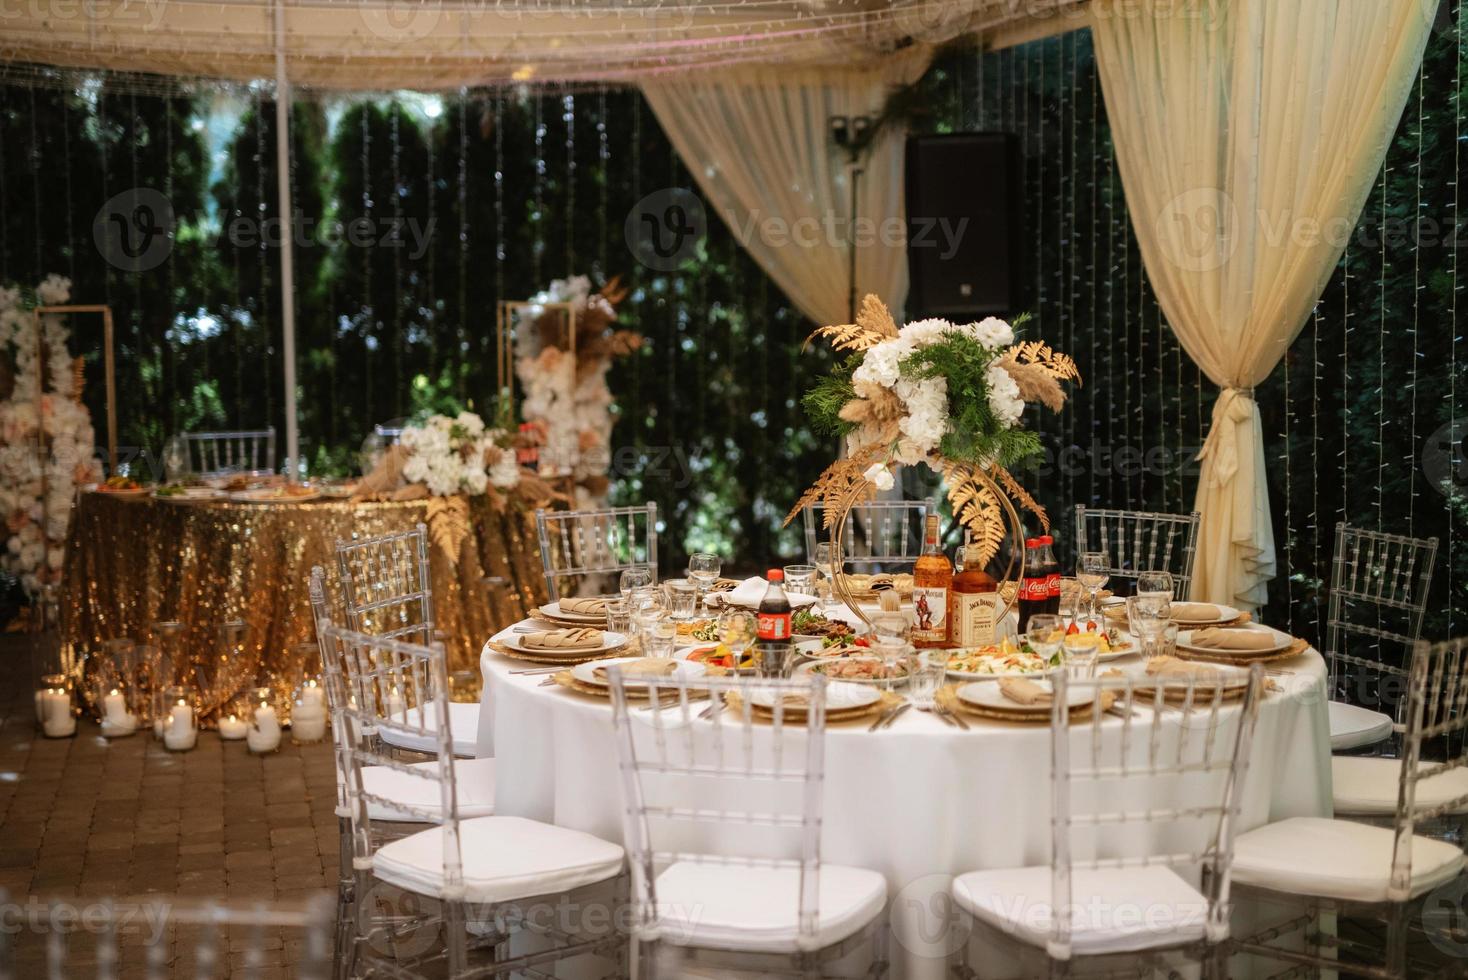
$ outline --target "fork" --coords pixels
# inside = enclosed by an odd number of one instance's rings
[[[918,706],[918,710],[933,715],[950,727],[957,727],[955,721],[942,711],[938,709],[936,705],[930,706]]]

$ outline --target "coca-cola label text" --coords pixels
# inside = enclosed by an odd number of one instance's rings
[[[1022,582],[1020,593],[1020,600],[1043,601],[1049,596],[1049,590],[1046,578],[1030,578],[1026,577]]]
[[[785,640],[791,638],[791,612],[758,612],[757,617],[757,636],[759,640]]]

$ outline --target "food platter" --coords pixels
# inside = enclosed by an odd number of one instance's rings
[[[234,492],[229,494],[229,500],[238,503],[266,504],[273,503],[299,503],[319,499],[321,495],[318,490],[298,485],[282,485]]]
[[[682,659],[692,662],[723,668],[739,674],[752,672],[755,666],[754,649],[753,646],[743,654],[737,667],[729,663],[732,656],[730,652],[723,649],[720,645],[714,644],[689,648],[681,654]]]
[[[219,500],[226,496],[224,492],[214,488],[205,486],[188,486],[186,487],[161,487],[154,490],[152,494],[153,498],[172,503],[192,503],[207,502]]]
[[[950,654],[946,675],[953,678],[976,680],[991,680],[1003,676],[1042,677],[1059,662],[1049,661],[1037,654],[1009,643],[976,648],[955,650]]]
[[[908,667],[902,663],[888,664],[882,658],[874,656],[854,656],[823,661],[808,661],[797,668],[796,675],[820,674],[834,681],[874,685],[886,685],[906,681],[910,674]]]

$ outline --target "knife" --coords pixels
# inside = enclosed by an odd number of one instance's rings
[[[881,720],[878,729],[884,729],[890,727],[893,722],[908,709],[912,707],[911,702],[905,702],[899,706],[890,714],[885,719]]]

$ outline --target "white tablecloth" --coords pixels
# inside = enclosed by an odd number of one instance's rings
[[[972,721],[969,732],[951,728],[931,715],[909,710],[890,728],[871,734],[864,726],[832,728],[827,733],[823,844],[823,860],[873,869],[887,876],[891,908],[893,977],[939,978],[955,940],[932,913],[942,909],[952,876],[966,871],[1047,864],[1049,845],[1049,729]],[[609,703],[543,685],[544,675],[512,675],[512,670],[529,666],[486,649],[480,660],[485,680],[478,752],[496,757],[496,812],[538,819],[622,842],[623,832],[618,764]],[[1322,657],[1312,650],[1278,666],[1293,672],[1263,703],[1250,757],[1240,831],[1292,816],[1331,815],[1330,755]]]

